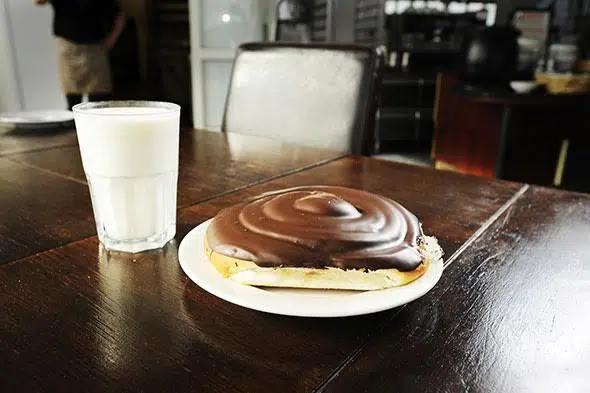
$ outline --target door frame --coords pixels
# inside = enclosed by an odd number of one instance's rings
[[[201,23],[202,19],[203,0],[190,0],[189,4],[190,38],[191,45],[190,56],[191,68],[192,94],[193,128],[207,128],[206,117],[206,103],[204,79],[203,75],[204,67],[204,63],[208,61],[217,61],[232,62],[235,56],[236,48],[208,48],[202,47]],[[260,9],[260,23],[266,22],[265,17],[265,11],[269,0],[256,0]],[[220,131],[220,129],[211,129],[214,131]],[[264,41],[268,37],[263,37]]]

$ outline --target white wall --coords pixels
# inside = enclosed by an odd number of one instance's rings
[[[33,0],[3,0],[3,15],[0,11],[0,30],[0,47],[4,60],[0,70],[0,78],[4,78],[0,87],[0,95],[8,97],[14,96],[14,80],[19,91],[22,110],[49,109],[66,109],[66,102],[60,88],[57,73],[57,59],[55,47],[55,40],[52,34],[52,10],[50,6],[39,7],[34,5]],[[6,42],[10,42],[13,50],[5,50]],[[6,67],[6,63],[11,63],[15,66],[12,71]],[[9,79],[12,73],[12,87]]]
[[[7,11],[6,3],[0,0],[0,112],[7,111],[16,111],[21,109],[21,104],[18,86],[18,82],[16,78],[12,45],[12,41],[8,24]]]

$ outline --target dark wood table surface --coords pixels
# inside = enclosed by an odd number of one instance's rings
[[[75,131],[52,134],[48,131],[31,133],[22,130],[19,135],[12,132],[0,135],[0,210],[2,217],[0,228],[0,264],[91,236],[96,234],[88,188],[79,153]],[[342,157],[342,153],[317,149],[301,148],[266,139],[248,136],[200,131],[181,132],[181,146],[179,176],[178,206],[182,208],[259,182],[318,165]]]
[[[74,134],[38,136],[0,136],[0,391],[37,392],[87,391],[92,392],[517,392],[586,392],[590,387],[590,202],[589,196],[411,166],[361,157],[344,157],[338,153],[286,145],[271,140],[195,131],[182,134],[177,238],[162,250],[133,255],[106,252],[98,243],[87,189]],[[446,253],[443,278],[431,292],[410,304],[384,312],[359,317],[326,319],[286,317],[262,313],[230,304],[203,291],[184,275],[177,261],[177,245],[191,228],[216,214],[222,208],[268,190],[306,184],[329,184],[357,187],[396,199],[420,217],[426,232],[438,237]]]

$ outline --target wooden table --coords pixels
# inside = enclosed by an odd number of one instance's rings
[[[0,391],[37,392],[85,391],[92,392],[523,392],[586,391],[590,385],[590,312],[590,200],[586,195],[561,192],[519,184],[461,175],[361,157],[343,157],[338,153],[284,145],[275,141],[203,132],[185,132],[182,137],[177,240],[160,251],[130,256],[105,252],[97,242],[87,189],[74,137],[31,143],[31,151],[22,148],[27,143],[11,140],[7,149],[0,134],[0,264]],[[361,317],[326,319],[284,317],[261,313],[230,304],[201,290],[184,275],[177,262],[177,246],[187,231],[229,205],[262,192],[283,187],[317,183],[356,187],[379,193],[399,201],[420,217],[427,232],[438,237],[446,253],[445,271],[439,284],[426,296],[400,308]]]

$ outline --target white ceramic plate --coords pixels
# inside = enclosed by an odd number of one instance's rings
[[[22,128],[36,128],[47,127],[72,122],[74,119],[73,112],[65,110],[43,110],[41,111],[26,111],[22,112],[0,113],[0,125],[12,126]]]
[[[425,274],[418,279],[404,286],[375,291],[345,291],[277,288],[266,288],[243,285],[221,276],[209,261],[204,250],[204,237],[210,221],[206,221],[189,232],[180,244],[178,255],[181,267],[192,281],[208,292],[229,302],[252,309],[265,312],[284,315],[308,317],[339,317],[359,315],[373,313],[400,306],[416,299],[427,293],[438,281],[442,275],[443,265],[442,260],[431,265]]]

